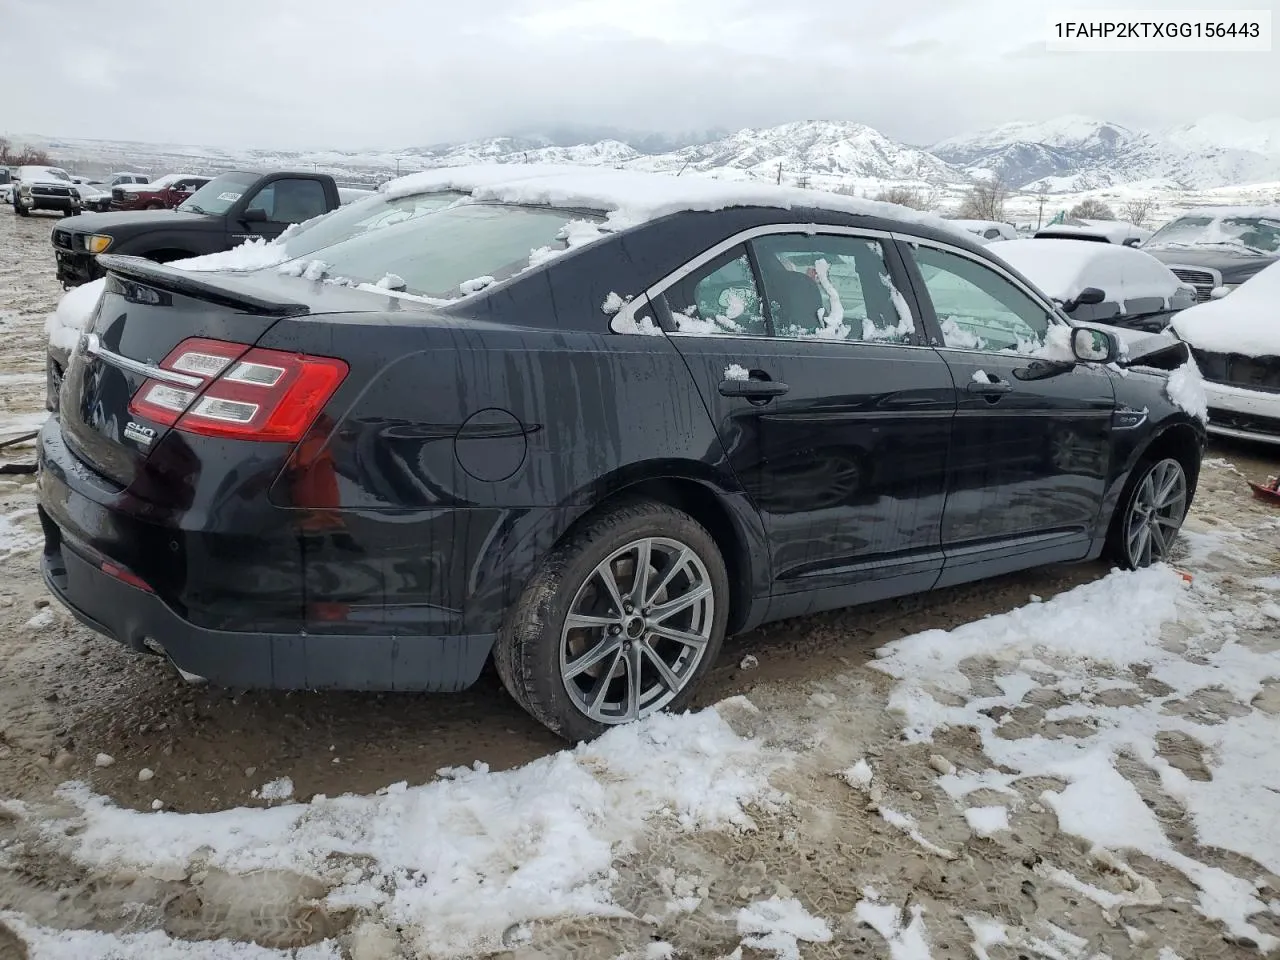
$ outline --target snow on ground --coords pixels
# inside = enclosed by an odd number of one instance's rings
[[[1035,957],[1116,956],[1120,941],[1196,955],[1173,929],[1137,928],[1143,911],[1188,901],[1194,914],[1236,944],[1266,953],[1280,946],[1280,717],[1280,615],[1273,598],[1280,520],[1256,519],[1243,529],[1189,529],[1184,572],[1166,566],[1112,575],[1051,598],[946,630],[924,631],[883,646],[870,668],[834,677],[809,697],[809,711],[781,710],[766,691],[683,716],[660,716],[503,773],[475,766],[443,770],[431,784],[204,814],[152,813],[119,808],[78,782],[63,785],[58,817],[31,803],[5,806],[30,833],[22,848],[0,844],[0,866],[25,851],[61,857],[96,876],[121,875],[195,884],[214,872],[229,878],[288,877],[315,885],[309,910],[355,914],[382,937],[394,930],[415,955],[459,957],[510,949],[589,924],[637,924],[644,935],[626,956],[679,954],[681,937],[711,936],[789,960],[857,939],[891,960],[929,960],[942,940],[974,942],[974,956],[999,956],[1004,943]],[[157,957],[265,958],[283,953],[214,941],[197,949],[154,933],[60,933],[12,913],[3,917],[41,959],[144,949]],[[1080,907],[1013,921],[998,873],[984,885],[963,878],[975,860],[1013,844],[1031,870],[1040,903],[1060,897],[1102,912],[1102,927],[1087,924]],[[811,845],[821,872],[805,873],[802,856],[766,864],[774,843]],[[973,908],[943,898],[937,875],[956,874]],[[745,864],[751,880],[714,879],[727,855]],[[908,845],[895,856],[859,855],[896,834]],[[331,938],[312,944],[306,960],[340,956]],[[912,750],[929,758],[905,784],[900,775]],[[877,716],[886,726],[883,738],[857,739]],[[657,899],[637,900],[645,877],[656,877]]]

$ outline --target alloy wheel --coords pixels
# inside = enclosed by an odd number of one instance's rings
[[[1177,460],[1169,458],[1155,463],[1148,471],[1136,488],[1125,525],[1125,547],[1131,567],[1144,567],[1167,559],[1184,517],[1187,499],[1187,484],[1185,471]]]
[[[672,538],[648,537],[627,543],[598,564],[576,592],[562,629],[559,654],[561,681],[577,709],[590,719],[603,724],[617,724],[639,719],[662,709],[685,688],[698,669],[712,635],[716,600],[706,565],[693,549]]]

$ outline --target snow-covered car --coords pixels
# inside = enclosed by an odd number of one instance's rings
[[[17,216],[28,216],[34,210],[56,210],[72,216],[80,212],[80,201],[71,175],[61,168],[35,165],[19,167],[13,184],[11,202]]]
[[[1209,411],[1208,431],[1225,436],[1280,445],[1280,310],[1280,263],[1275,263],[1245,282],[1230,297],[1210,300],[1181,313],[1173,322],[1172,332],[1187,343],[1202,373]]]
[[[985,220],[955,219],[953,223],[980,238],[989,241],[1018,239],[1017,229],[1011,224],[999,221]]]
[[[1128,246],[1137,246],[1153,235],[1151,232],[1133,224],[1121,221],[1073,218],[1064,223],[1049,225],[1038,230],[1033,236],[1037,239],[1049,239],[1080,240]]]
[[[80,199],[82,210],[97,211],[109,209],[111,197],[109,185],[102,181],[78,176],[73,178],[76,192]]]
[[[1019,239],[989,243],[988,249],[1028,277],[1055,300],[1073,320],[1154,332],[1165,329],[1176,314],[1196,304],[1195,289],[1181,280],[1165,265],[1145,252],[1128,246],[1059,239]]]
[[[1204,208],[1187,213],[1165,225],[1143,244],[1142,248],[1167,264],[1179,277],[1195,286],[1200,301],[1227,295],[1239,286],[1280,259],[1280,207],[1258,207],[1237,206]]]

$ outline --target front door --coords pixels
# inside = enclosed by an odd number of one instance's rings
[[[721,438],[731,467],[759,510],[768,538],[774,587],[769,617],[790,616],[931,588],[942,566],[940,531],[945,485],[944,465],[955,402],[951,376],[943,359],[919,339],[910,307],[898,291],[906,280],[890,239],[864,231],[800,234],[791,224],[728,249],[669,287],[654,305],[688,365]]]
[[[939,586],[1041,563],[1080,559],[1088,555],[1096,535],[1108,472],[1114,391],[1110,373],[1101,365],[1075,362],[1070,351],[1069,328],[1042,300],[1007,273],[975,254],[914,238],[900,246],[936,343],[954,376],[957,410],[948,465],[948,491],[942,525],[942,541],[948,562]]]

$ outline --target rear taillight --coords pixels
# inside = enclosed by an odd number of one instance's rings
[[[218,340],[191,338],[178,345],[161,363],[160,368],[200,380],[199,385],[178,386],[153,379],[146,380],[130,401],[129,412],[186,432],[237,439],[298,442],[345,377],[349,368],[342,360],[257,348]]]

